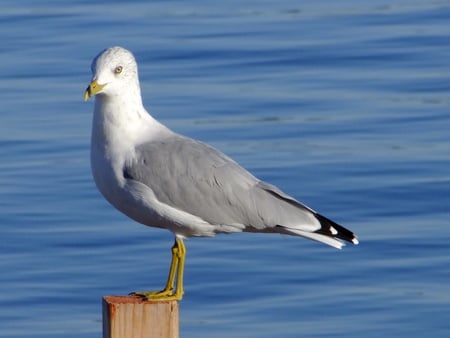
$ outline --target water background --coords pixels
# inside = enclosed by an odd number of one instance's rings
[[[255,174],[356,232],[362,244],[339,251],[313,242],[286,236],[246,234],[187,240],[186,293],[180,307],[181,337],[448,337],[450,333],[450,80],[450,0],[311,1],[130,1],[5,1],[0,16],[0,337],[67,338],[101,337],[101,296],[163,287],[170,259],[171,233],[134,223],[108,205],[95,188],[90,172],[89,155],[90,129],[93,102],[83,103],[83,92],[90,80],[90,61],[103,48],[118,44],[133,51],[138,61],[145,105],[156,118],[175,130],[218,147]]]

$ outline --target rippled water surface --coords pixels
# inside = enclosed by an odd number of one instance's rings
[[[75,0],[65,6],[59,1],[5,1],[0,16],[1,60],[0,187],[0,337],[101,337],[101,296],[162,287],[167,273],[172,234],[134,223],[108,205],[96,190],[90,174],[89,149],[92,102],[84,103],[81,96],[90,79],[90,61],[101,49],[115,44],[133,50],[139,63],[144,102],[153,115],[174,130],[213,144],[260,177],[358,233],[362,244],[339,251],[303,239],[273,235],[244,234],[187,240],[188,254],[185,281],[186,294],[180,307],[181,337],[448,337],[450,333],[450,173],[450,98],[450,1],[311,1],[306,4],[296,1],[168,1],[90,2]]]

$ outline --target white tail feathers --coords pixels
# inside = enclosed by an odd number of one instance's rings
[[[341,248],[346,244],[338,239],[317,233],[315,233],[289,228],[283,227],[286,232],[316,241],[329,245],[338,249],[343,249]]]

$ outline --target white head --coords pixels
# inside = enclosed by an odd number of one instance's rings
[[[140,91],[137,64],[132,52],[120,47],[112,47],[104,50],[94,58],[91,66],[91,70],[93,75],[92,81],[84,93],[84,99],[87,100],[91,97],[97,95],[108,98],[116,97],[124,95],[137,95],[140,100]]]

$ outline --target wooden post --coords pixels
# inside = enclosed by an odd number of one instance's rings
[[[179,338],[179,324],[178,301],[160,301],[156,302],[144,301],[138,297],[132,296],[105,296],[103,299],[103,338]]]

